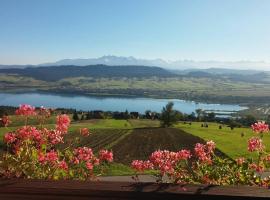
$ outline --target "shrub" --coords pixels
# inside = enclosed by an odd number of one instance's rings
[[[50,116],[50,110],[42,107],[38,110],[29,105],[21,105],[16,112],[17,115],[22,115],[25,119],[25,125],[17,130],[8,132],[4,136],[4,141],[6,144],[7,149],[2,156],[0,163],[0,177],[10,178],[13,177],[43,179],[52,179],[56,180],[61,179],[76,179],[80,180],[95,179],[97,174],[101,174],[104,166],[113,161],[113,153],[107,150],[100,150],[99,155],[94,154],[91,148],[87,147],[80,147],[74,148],[72,147],[78,139],[78,137],[73,144],[71,144],[63,150],[58,148],[58,143],[64,143],[64,136],[68,134],[68,130],[70,123],[70,119],[68,115],[63,114],[56,117],[56,124],[54,129],[48,129],[43,126],[45,119]],[[27,125],[28,117],[36,116],[39,120],[41,122],[39,127]],[[81,128],[80,132],[82,136],[88,137],[91,134],[87,128]],[[6,118],[5,121],[9,121]]]

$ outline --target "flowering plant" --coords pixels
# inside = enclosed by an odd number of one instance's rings
[[[248,158],[243,158],[241,157],[234,160],[215,155],[215,144],[213,141],[209,141],[204,144],[197,143],[192,151],[184,149],[177,152],[162,150],[164,151],[159,150],[154,152],[150,155],[149,159],[145,161],[141,160],[135,160],[131,163],[131,167],[136,170],[135,180],[139,181],[138,178],[138,173],[142,173],[146,170],[155,170],[156,172],[157,181],[160,182],[166,180],[170,182],[186,184],[189,183],[201,184],[228,185],[236,185],[240,184],[249,185],[270,186],[270,177],[265,176],[265,170],[270,168],[270,155],[265,151],[265,147],[262,140],[263,134],[269,132],[269,126],[263,122],[258,122],[251,127],[255,133],[260,134],[260,137],[252,137],[248,142],[248,152],[257,152],[258,157],[256,159]]]
[[[43,107],[36,109],[29,105],[21,105],[17,111],[16,109],[16,114],[25,117],[25,125],[14,131],[10,131],[4,135],[4,142],[6,143],[7,149],[2,156],[0,163],[0,176],[9,178],[12,177],[33,178],[42,179],[78,179],[80,180],[95,179],[97,174],[103,173],[103,167],[113,161],[113,155],[111,151],[105,150],[100,150],[99,154],[95,155],[91,148],[87,147],[81,147],[73,148],[71,144],[64,149],[59,148],[59,144],[64,142],[64,136],[68,134],[68,130],[71,121],[68,115],[63,114],[56,117],[56,124],[54,130],[43,127],[45,119],[49,117],[52,111]],[[36,116],[40,123],[40,127],[31,126],[27,124],[28,120],[27,119],[31,116]],[[82,136],[88,137],[91,134],[87,128],[82,128],[80,132]],[[2,123],[6,126],[11,122],[6,115],[2,120]]]

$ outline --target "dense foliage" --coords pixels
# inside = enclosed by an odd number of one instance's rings
[[[182,114],[180,115],[177,111],[173,109],[173,104],[174,106],[173,102],[169,102],[165,107],[163,107],[160,118],[161,122],[161,126],[164,127],[169,127],[176,123],[181,118]]]
[[[88,147],[72,147],[77,142],[79,142],[77,138],[69,144],[64,150],[60,150],[57,145],[64,142],[64,136],[68,134],[68,130],[70,123],[69,115],[64,114],[56,116],[56,124],[54,129],[49,129],[44,126],[44,120],[50,116],[50,110],[42,107],[39,110],[29,105],[21,105],[16,111],[16,116],[25,118],[25,125],[14,131],[10,131],[4,135],[4,141],[6,144],[7,149],[3,154],[0,161],[0,176],[8,178],[14,177],[46,179],[77,179],[82,180],[91,179],[95,179],[96,175],[101,174],[104,166],[113,161],[113,153],[107,150],[100,150],[98,155],[94,154],[92,149]],[[28,125],[28,120],[30,116],[35,116],[41,124],[37,127]],[[1,117],[1,122],[6,128],[11,122],[7,116]],[[85,137],[87,137],[91,134],[87,128],[80,128],[80,134]]]

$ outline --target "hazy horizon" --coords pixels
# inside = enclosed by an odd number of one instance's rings
[[[74,65],[81,66],[101,64],[110,65],[135,65],[156,66],[161,67],[169,69],[181,70],[190,69],[197,69],[220,68],[225,69],[248,70],[255,70],[270,71],[270,63],[262,61],[250,61],[246,60],[232,61],[221,61],[211,60],[199,61],[183,59],[184,60],[167,60],[160,58],[149,59],[143,58],[138,58],[131,56],[126,57],[122,56],[108,55],[98,57],[94,58],[67,58],[49,62],[39,63],[26,63],[20,64],[22,63],[4,64],[0,63],[0,65],[7,66],[15,66],[20,65],[24,66],[31,65],[35,66],[66,65]],[[116,64],[114,60],[108,60],[111,58],[117,59]],[[130,63],[125,62],[129,61]]]

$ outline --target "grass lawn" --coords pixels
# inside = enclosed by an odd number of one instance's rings
[[[138,128],[153,127],[159,127],[160,125],[160,121],[158,120],[142,119],[129,119],[128,121],[131,125],[134,128]]]
[[[100,119],[96,120],[88,120],[80,122],[81,121],[72,123],[71,127],[70,128],[71,131],[78,128],[83,127],[85,127],[91,129],[103,129],[108,128],[113,129],[111,128],[122,129],[128,129],[132,128],[131,124],[127,121],[129,120],[125,120],[107,119]]]
[[[257,135],[249,128],[236,128],[232,131],[229,127],[223,126],[223,128],[219,130],[219,124],[215,123],[208,123],[209,127],[208,128],[202,127],[200,122],[193,122],[192,125],[191,125],[180,123],[175,126],[193,135],[200,137],[205,140],[213,140],[216,144],[219,149],[230,157],[232,158],[236,158],[241,156],[245,156],[250,157],[252,154],[252,157],[256,156],[255,152],[254,154],[249,153],[247,149],[247,142],[249,138],[250,138]],[[270,149],[270,136],[269,134],[265,134],[263,140],[268,152]],[[241,133],[244,133],[244,137],[241,137]]]

